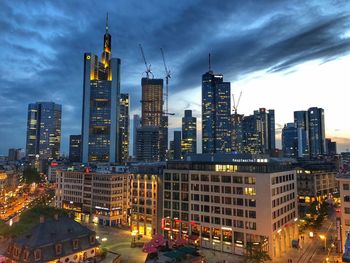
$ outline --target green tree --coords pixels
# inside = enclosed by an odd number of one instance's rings
[[[272,260],[268,253],[267,252],[263,250],[262,245],[261,243],[257,244],[247,243],[246,250],[245,258],[246,262],[251,263],[261,263]]]
[[[36,169],[31,167],[26,167],[23,172],[23,176],[24,182],[28,184],[35,183],[40,183],[42,178],[41,177],[39,173]]]

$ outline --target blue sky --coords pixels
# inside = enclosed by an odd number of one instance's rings
[[[316,106],[324,108],[326,117],[326,134],[337,141],[339,150],[350,148],[350,125],[345,114],[350,93],[348,86],[350,82],[348,71],[350,63],[350,1],[293,1],[289,0],[263,1],[159,1],[10,1],[0,1],[0,154],[7,154],[8,147],[25,147],[27,104],[37,101],[52,101],[62,104],[62,152],[67,152],[69,134],[80,134],[81,116],[83,63],[83,53],[89,51],[100,55],[102,51],[105,17],[108,10],[112,40],[112,55],[122,59],[121,85],[123,91],[131,94],[131,115],[140,111],[140,80],[145,67],[137,44],[142,43],[148,61],[151,65],[156,78],[165,76],[159,47],[164,48],[168,66],[173,73],[170,85],[170,110],[177,114],[170,121],[171,130],[179,128],[184,109],[193,109],[200,125],[200,86],[201,76],[208,68],[207,61],[208,53],[212,53],[212,69],[223,74],[226,81],[230,81],[233,93],[243,92],[239,112],[249,114],[260,107],[275,108],[277,125],[279,132],[284,123],[292,121],[294,111]]]

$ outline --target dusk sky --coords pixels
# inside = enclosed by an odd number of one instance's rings
[[[208,69],[208,53],[212,53],[212,71],[224,74],[224,81],[231,81],[231,92],[237,95],[243,92],[238,112],[247,115],[259,108],[275,109],[278,141],[284,123],[293,122],[293,110],[306,110],[312,106],[325,108],[326,137],[331,137],[338,142],[338,152],[350,149],[350,121],[347,115],[350,96],[350,1],[325,0],[307,1],[278,0],[224,1],[162,1],[158,0],[138,1],[16,1],[0,1],[0,154],[7,154],[8,148],[25,148],[28,103],[40,101],[53,101],[63,105],[61,151],[68,154],[68,136],[81,133],[83,78],[83,54],[90,51],[101,57],[106,13],[109,12],[109,31],[112,36],[112,56],[122,58],[121,91],[131,93],[131,114],[140,113],[141,78],[145,69],[138,43],[142,45],[155,77],[163,78],[165,74],[160,49],[164,49],[168,66],[171,71],[169,109],[177,114],[170,118],[171,131],[180,127],[184,109],[192,109],[200,124],[201,104],[201,77]]]

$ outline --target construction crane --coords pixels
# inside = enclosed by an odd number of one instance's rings
[[[169,69],[167,67],[165,60],[164,52],[162,48],[160,48],[162,56],[164,66],[165,70],[166,88],[165,99],[166,105],[166,109],[164,113],[162,114],[167,115],[176,115],[173,113],[169,113],[168,103],[169,97],[169,80],[171,77],[171,73]]]
[[[234,94],[232,94],[233,100],[233,111],[235,115],[239,114],[237,112],[240,101],[242,95],[242,91],[241,91],[237,101],[237,103],[236,103]]]
[[[152,79],[154,76],[151,70],[151,64],[147,64],[147,63],[144,53],[143,49],[141,44],[139,44],[139,45],[141,52],[144,62],[146,69],[146,71],[145,71],[147,79],[151,78],[150,77],[150,75]]]

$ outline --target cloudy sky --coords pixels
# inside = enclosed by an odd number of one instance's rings
[[[138,1],[134,0],[116,1],[22,1],[6,0],[0,2],[0,154],[6,154],[9,147],[25,147],[27,104],[38,101],[53,101],[63,105],[62,129],[62,152],[68,152],[68,135],[80,133],[83,71],[83,53],[91,51],[101,56],[106,12],[109,12],[109,30],[112,36],[112,55],[122,59],[122,92],[129,92],[132,98],[131,114],[140,112],[140,82],[144,67],[138,44],[142,44],[148,61],[151,65],[155,77],[164,78],[164,70],[159,48],[163,46],[168,66],[173,73],[170,85],[170,111],[177,113],[170,121],[171,130],[179,128],[184,109],[192,109],[200,121],[201,75],[208,70],[208,53],[212,53],[212,70],[224,74],[224,79],[231,82],[232,94],[243,93],[239,108],[239,113],[248,114],[261,107],[276,109],[276,127],[280,130],[284,123],[293,121],[293,111],[307,109],[313,106],[325,108],[326,135],[337,140],[339,152],[350,148],[350,124],[348,116],[350,73],[350,2],[337,0],[295,1],[291,0],[203,1],[164,1],[158,0]]]

